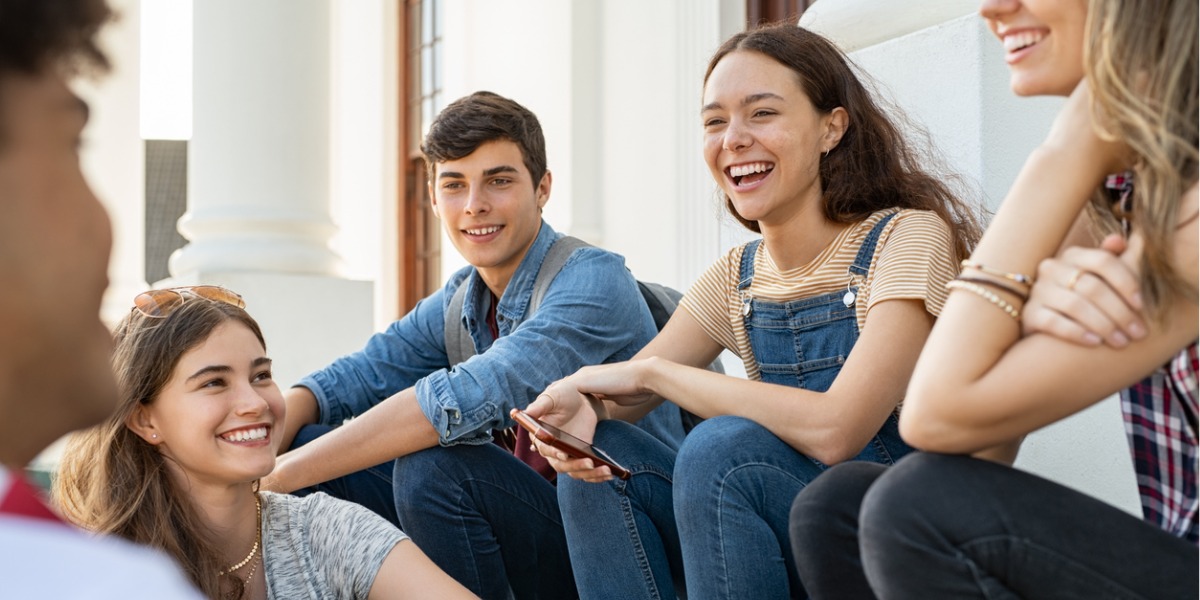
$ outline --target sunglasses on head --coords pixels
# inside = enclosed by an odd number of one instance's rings
[[[245,302],[239,294],[219,286],[204,285],[151,290],[143,292],[135,297],[133,309],[150,318],[166,318],[186,302],[188,295],[207,300],[231,305],[241,308],[245,308]]]

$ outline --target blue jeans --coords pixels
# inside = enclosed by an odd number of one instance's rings
[[[526,598],[558,599],[575,597],[575,587],[554,486],[508,452],[493,444],[430,448],[299,492],[322,491],[366,506],[403,529],[433,562],[477,595],[485,599]],[[310,425],[300,430],[293,447],[304,444],[330,429],[326,426]]]
[[[780,599],[804,595],[795,571],[787,529],[789,508],[797,493],[826,469],[823,465],[797,452],[757,423],[740,417],[725,416],[705,420],[689,434],[677,458],[674,505],[687,573],[689,598]]]
[[[723,416],[705,420],[689,434],[676,459],[674,507],[687,573],[689,598],[804,598],[805,592],[795,568],[788,528],[790,506],[798,493],[827,469],[825,465],[800,453],[755,422],[741,417]],[[865,449],[852,460],[889,464],[911,450],[899,439],[896,417],[891,416]]]
[[[600,484],[584,482],[563,476],[558,480],[558,499],[563,512],[568,546],[582,600],[606,598],[672,600],[683,587],[683,565],[672,500],[672,475],[676,453],[653,436],[628,423],[610,420],[598,423],[593,442],[634,474],[627,480],[614,479]]]
[[[776,598],[805,597],[795,566],[788,530],[789,509],[795,496],[827,467],[799,453],[757,423],[740,417],[722,416],[704,420],[688,435],[677,456],[650,435],[624,422],[604,421],[599,425],[593,442],[634,473],[628,481],[613,480],[599,485],[565,478],[558,483],[568,542],[581,598],[670,599],[678,596],[692,598]],[[880,434],[857,459],[889,463],[909,450],[902,444],[883,441],[895,437],[896,420],[891,417]],[[682,576],[686,564],[686,592]]]

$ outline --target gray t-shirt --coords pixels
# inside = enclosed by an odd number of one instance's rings
[[[262,535],[268,598],[280,600],[302,598],[323,599],[366,598],[384,559],[395,545],[408,537],[390,523],[361,505],[336,499],[323,493],[315,493],[304,497],[262,492],[263,527]]]

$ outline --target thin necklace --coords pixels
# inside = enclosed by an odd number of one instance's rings
[[[257,568],[260,563],[261,554],[259,554],[257,558],[254,560],[252,565],[245,578],[243,588],[244,594],[248,593],[253,583],[253,578]]]
[[[242,568],[252,560],[257,554],[261,540],[261,502],[257,494],[255,495],[256,505],[256,539],[249,554],[241,561],[227,569],[219,571],[218,576],[223,576],[228,573],[232,573]],[[253,568],[247,578],[253,574]]]

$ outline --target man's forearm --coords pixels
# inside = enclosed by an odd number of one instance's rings
[[[280,456],[275,470],[264,482],[264,489],[288,492],[340,477],[401,456],[438,445],[437,432],[421,411],[413,388],[409,388],[391,397],[325,435],[293,451]]]
[[[319,407],[315,395],[306,387],[292,387],[285,392],[286,413],[284,423],[280,433],[281,441],[278,451],[279,454],[287,453],[300,428],[306,425],[317,423],[319,419]]]

